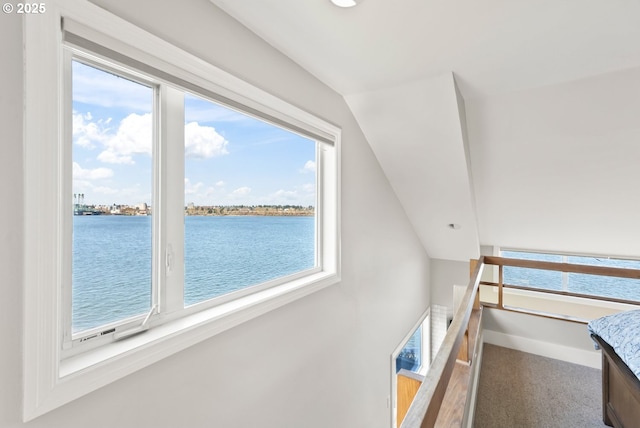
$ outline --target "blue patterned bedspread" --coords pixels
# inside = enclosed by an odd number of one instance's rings
[[[599,336],[610,345],[636,376],[640,380],[640,310],[632,310],[606,316],[593,320],[588,323],[588,330],[593,333]]]

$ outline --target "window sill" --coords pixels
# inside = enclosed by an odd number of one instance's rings
[[[173,354],[214,336],[236,326],[338,282],[338,275],[321,272],[297,280],[261,291],[163,324],[136,335],[68,358],[59,363],[59,380],[83,378],[95,389]],[[77,392],[81,395],[90,392],[81,387]]]

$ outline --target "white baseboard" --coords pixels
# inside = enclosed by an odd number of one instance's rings
[[[551,358],[594,368],[601,369],[601,356],[600,351],[590,351],[537,340],[519,336],[515,336],[484,329],[484,342],[491,344]]]

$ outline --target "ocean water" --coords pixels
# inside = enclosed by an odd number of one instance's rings
[[[314,267],[315,263],[315,225],[313,217],[259,216],[222,216],[216,217],[186,216],[185,221],[185,305],[190,305],[223,294]]]
[[[315,263],[315,221],[314,217],[276,216],[185,216],[185,307],[214,297],[314,267]],[[72,331],[77,332],[145,313],[151,309],[152,271],[151,216],[74,216],[72,279]]]
[[[557,272],[515,267],[504,267],[504,282],[508,284],[539,288],[559,291],[563,291],[594,296],[636,301],[640,301],[640,279],[617,278],[595,275]],[[560,255],[503,251],[504,257],[521,259],[601,266],[640,269],[640,261],[580,256],[564,256]]]

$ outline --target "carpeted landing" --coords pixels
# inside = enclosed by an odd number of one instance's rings
[[[488,344],[484,344],[484,350],[480,374],[474,428],[524,428],[528,427],[553,428],[599,428],[606,427],[602,421],[601,412],[601,370],[595,369]]]

